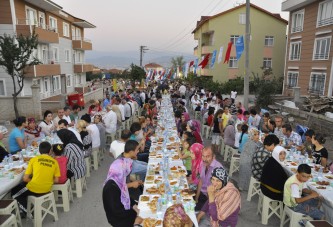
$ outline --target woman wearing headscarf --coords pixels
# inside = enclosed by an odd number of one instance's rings
[[[115,227],[133,226],[137,215],[135,202],[130,198],[128,188],[126,182],[126,177],[131,173],[133,160],[128,158],[120,157],[113,162],[110,167],[108,173],[107,177],[104,184],[103,191],[103,204],[104,208],[109,224]]]
[[[251,162],[253,155],[262,145],[259,139],[259,131],[255,128],[251,128],[248,133],[249,139],[244,146],[244,148],[240,156],[240,164],[239,177],[240,175],[239,182],[239,188],[243,190],[247,190],[248,189],[251,176],[252,173],[251,168]]]
[[[235,124],[235,120],[232,116],[228,121],[227,126],[225,129],[224,134],[224,142],[225,144],[230,146],[233,147],[235,143],[235,133],[236,135],[234,124]]]
[[[206,214],[210,217],[211,225],[213,227],[223,226],[227,226],[236,227],[238,219],[238,214],[240,210],[241,200],[240,194],[238,190],[233,183],[229,182],[228,175],[226,171],[223,167],[217,167],[212,171],[211,185],[207,189],[208,199],[201,210],[197,217],[199,223],[202,217]]]
[[[84,158],[83,145],[77,138],[74,133],[67,129],[60,129],[57,133],[57,134],[59,138],[62,142],[64,147],[64,151],[63,155],[67,157],[68,158],[67,167],[67,177],[69,178],[73,177],[75,181],[76,180],[79,179],[85,176],[86,171],[86,167]]]
[[[190,117],[188,113],[187,112],[183,112],[180,119],[177,123],[177,130],[180,136],[181,137],[183,133],[182,124],[187,123],[190,119]]]
[[[37,142],[41,137],[45,135],[41,132],[42,129],[37,125],[36,124],[35,118],[28,118],[27,120],[28,122],[27,127],[25,129],[25,135],[26,143],[27,145],[31,145],[33,141]]]
[[[191,120],[187,122],[187,126],[186,130],[192,133],[195,138],[197,143],[203,144],[203,142],[202,138],[200,134],[200,122],[196,120]]]
[[[202,150],[204,147],[202,144],[198,143],[194,143],[190,148],[192,160],[191,180],[191,184],[198,185],[200,177],[200,172],[202,165]]]
[[[288,177],[286,173],[283,168],[284,162],[286,156],[286,152],[284,148],[281,146],[277,146],[273,149],[272,156],[266,162],[263,168],[261,179],[260,181],[261,183],[260,185],[262,193],[266,196],[274,200],[284,201],[283,200],[283,195],[284,185]]]
[[[190,218],[186,213],[182,204],[176,204],[171,206],[166,210],[163,221],[163,227],[189,227],[193,226],[193,224]]]

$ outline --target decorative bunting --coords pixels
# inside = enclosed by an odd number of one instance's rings
[[[221,45],[218,57],[218,64],[221,63],[222,59],[223,51],[224,47],[222,46]]]
[[[230,57],[231,50],[233,43],[231,42],[228,43],[228,48],[227,49],[225,58],[224,63],[226,63],[227,62],[228,64]]]
[[[208,63],[210,55],[210,53],[208,53],[201,62],[198,66],[201,66],[201,68],[205,68],[205,67]]]
[[[214,50],[212,54],[211,62],[210,67],[211,68],[215,67],[214,66],[215,60],[216,58],[217,50]]]
[[[240,36],[237,40],[235,45],[236,49],[236,53],[237,61],[239,60],[241,56],[243,51],[244,51],[244,41],[243,36]]]

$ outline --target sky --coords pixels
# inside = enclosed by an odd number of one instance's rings
[[[93,29],[85,29],[85,38],[92,40],[94,50],[98,51],[115,52],[121,52],[139,50],[139,45],[147,46],[150,52],[167,52],[175,54],[193,54],[193,48],[197,45],[191,33],[194,29],[197,21],[202,15],[211,16],[231,8],[239,4],[245,3],[245,0],[140,0],[52,0],[56,3],[63,7],[63,10],[77,17],[88,21],[97,27]],[[281,6],[282,0],[251,0],[252,3],[273,13],[281,13]],[[288,14],[284,12],[281,14],[284,19],[288,19]]]

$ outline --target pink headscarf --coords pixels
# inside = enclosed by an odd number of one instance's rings
[[[132,169],[132,166],[133,160],[128,158],[117,158],[111,165],[106,179],[104,184],[108,182],[106,181],[113,180],[114,180],[121,192],[121,202],[124,206],[125,210],[129,210],[130,208],[130,198],[126,182],[126,178],[130,173]]]
[[[188,113],[187,112],[183,112],[183,116],[185,117],[185,120],[187,123],[190,119],[190,117]]]
[[[197,185],[199,183],[200,169],[201,171],[202,161],[202,149],[205,147],[201,144],[199,143],[195,143],[190,147],[190,151],[195,155],[195,159],[192,160],[192,179],[193,183]]]

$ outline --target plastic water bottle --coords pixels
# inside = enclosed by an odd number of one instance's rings
[[[172,194],[170,190],[167,195],[167,205],[168,207],[173,205],[172,198]]]
[[[182,203],[181,198],[180,192],[177,192],[176,197],[176,204],[181,204]]]
[[[22,152],[20,152],[19,159],[19,163],[21,166],[24,162],[24,158]]]
[[[162,202],[162,198],[159,198],[157,204],[157,208],[156,206],[157,209],[156,214],[157,212],[157,217],[160,218],[162,218],[162,206],[163,206]]]
[[[305,155],[305,163],[308,164],[309,164],[309,158],[307,152]]]
[[[318,179],[321,181],[323,177],[323,167],[321,166],[318,171]]]
[[[8,163],[10,168],[13,167],[13,158],[11,154],[9,154]]]

